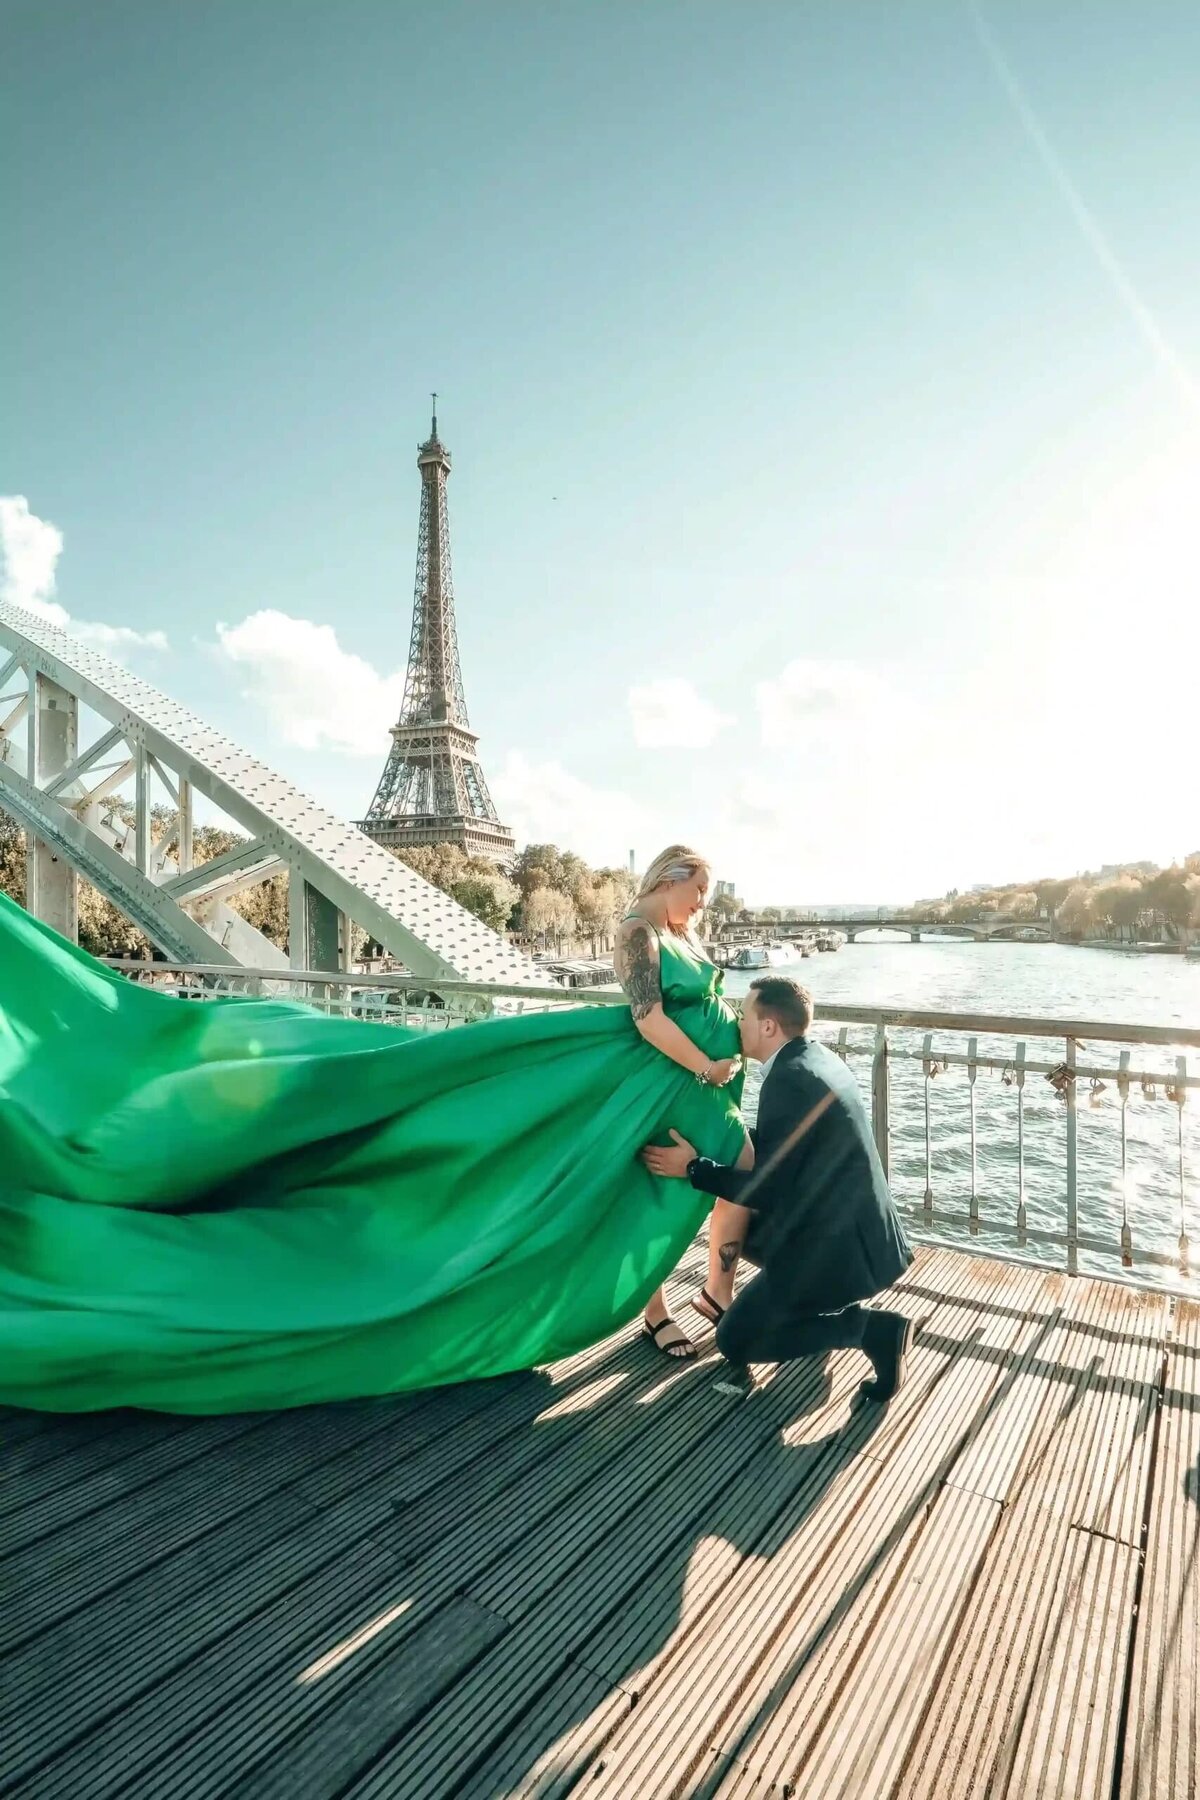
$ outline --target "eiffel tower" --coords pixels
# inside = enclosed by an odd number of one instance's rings
[[[499,821],[477,755],[477,736],[470,731],[457,643],[446,491],[452,458],[438,436],[435,393],[431,434],[417,453],[422,485],[412,630],[400,720],[391,728],[392,748],[361,829],[380,844],[393,850],[450,843],[470,854],[508,863],[516,854],[513,833]]]

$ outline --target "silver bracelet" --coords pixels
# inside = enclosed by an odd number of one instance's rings
[[[701,1085],[711,1085],[708,1080],[709,1074],[713,1065],[711,1062],[706,1065],[704,1069],[695,1075],[696,1082]]]

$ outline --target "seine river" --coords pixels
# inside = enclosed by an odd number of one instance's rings
[[[877,937],[787,967],[814,995],[819,1013],[843,1005],[1200,1028],[1200,960],[1054,945],[979,944],[943,939],[924,943]],[[1149,1092],[1132,1082],[1127,1111],[1127,1177],[1121,1178],[1121,1103],[1114,1075],[1099,1093],[1085,1079],[1078,1082],[1078,1194],[1080,1230],[1112,1241],[1112,1257],[1081,1253],[1081,1268],[1095,1273],[1117,1273],[1123,1193],[1133,1234],[1135,1268],[1148,1279],[1196,1290],[1200,1259],[1200,1090],[1189,1090],[1184,1109],[1184,1196],[1193,1275],[1189,1283],[1138,1262],[1138,1250],[1154,1249],[1174,1256],[1180,1231],[1179,1112],[1159,1081]],[[975,1083],[977,1183],[983,1248],[1015,1248],[1014,1225],[1018,1200],[1017,1089],[1002,1069],[1015,1044],[1003,1038],[980,1038],[979,1054],[997,1058],[996,1071],[980,1070]],[[1066,1108],[1043,1075],[1027,1075],[1024,1092],[1024,1157],[1028,1225],[1065,1229]],[[929,1084],[934,1205],[965,1212],[970,1194],[970,1090],[966,1068],[951,1067]],[[893,1058],[890,1079],[891,1177],[898,1199],[919,1205],[926,1190],[924,1080],[920,1063]],[[1130,1047],[1131,1068],[1173,1074],[1176,1052],[1168,1047]],[[851,1064],[865,1085],[869,1079],[871,1031],[850,1028]],[[1116,1068],[1120,1047],[1097,1043],[1079,1051],[1080,1064]],[[1057,1062],[1064,1053],[1063,1040],[1028,1040],[1029,1058]],[[725,991],[740,996],[754,977],[730,971]],[[966,1051],[966,1040],[955,1035],[935,1040],[934,1050]],[[1059,1264],[1065,1252],[1056,1245],[1023,1251]],[[922,1033],[896,1033],[895,1047],[921,1049]],[[962,1242],[966,1228],[936,1225],[935,1236]],[[1200,1074],[1200,1049],[1188,1052],[1188,1074]],[[756,1082],[752,1075],[746,1099],[752,1109]]]

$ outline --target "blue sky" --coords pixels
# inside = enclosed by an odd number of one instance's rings
[[[415,456],[433,386],[455,466],[450,491],[459,626],[470,712],[496,799],[522,835],[556,837],[597,861],[682,836],[707,848],[750,899],[891,898],[1198,847],[1195,686],[1200,663],[1200,108],[1200,10],[1188,0],[905,0],[758,0],[400,5],[388,0],[110,0],[105,6],[4,0],[3,184],[7,258],[0,324],[0,476],[10,597],[61,608],[138,668],[346,815],[362,812],[381,767],[408,641],[418,496]]]

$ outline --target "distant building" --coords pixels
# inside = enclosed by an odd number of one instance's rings
[[[1138,875],[1148,878],[1158,872],[1158,866],[1151,861],[1144,860],[1130,863],[1103,865],[1094,879],[1114,879],[1126,874]]]
[[[718,880],[715,884],[714,899],[725,897],[732,899],[736,898],[736,886],[733,882]]]

